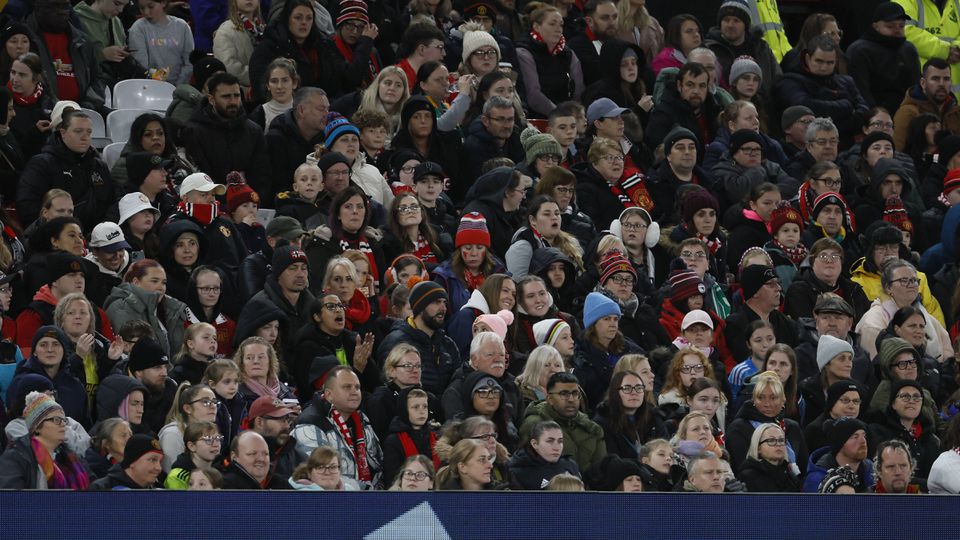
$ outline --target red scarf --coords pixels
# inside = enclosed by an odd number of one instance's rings
[[[219,203],[215,202],[211,204],[201,203],[187,203],[181,200],[177,206],[177,211],[190,217],[204,226],[210,225],[220,215]]]
[[[407,432],[400,432],[398,436],[404,451],[405,457],[409,457],[422,454],[421,453]],[[441,463],[438,455],[435,450],[435,446],[437,439],[436,435],[432,430],[429,434],[429,443],[431,451],[431,456],[436,470],[439,470]]]
[[[916,484],[908,483],[905,493],[910,494],[920,494],[919,486]],[[883,485],[882,480],[878,480],[875,489],[875,493],[882,494],[889,493]]]
[[[352,248],[365,254],[369,262],[370,272],[376,283],[381,279],[379,273],[372,249],[369,242],[363,234],[350,235],[356,238],[348,238],[346,231],[340,236],[339,244],[341,252]]]
[[[915,422],[912,426],[910,430],[909,429],[910,434],[915,441],[919,441],[922,436],[923,432],[923,428],[920,422]]]
[[[695,236],[706,244],[709,250],[711,255],[716,255],[716,254],[722,246],[722,243],[718,235],[715,239],[712,239],[703,235],[698,232],[695,232]]]
[[[479,289],[479,287],[483,285],[486,277],[483,273],[474,274],[468,269],[464,269],[464,280],[467,287],[471,292],[474,290]]]
[[[362,289],[357,288],[345,310],[346,324],[349,329],[353,330],[359,326],[367,323],[370,319],[372,313],[370,304]]]
[[[243,30],[248,33],[255,44],[259,44],[262,38],[265,27],[264,22],[259,17],[255,17],[252,20],[242,14],[238,14]]]
[[[810,222],[812,218],[811,213],[812,208],[810,207],[811,203],[809,199],[809,191],[810,187],[808,182],[805,182],[800,186],[798,195],[799,209],[802,217],[805,223]]]
[[[331,408],[331,416],[346,444],[354,455],[357,466],[357,480],[364,482],[372,482],[372,477],[367,458],[365,432],[359,412],[355,411],[349,416],[353,423],[357,438],[355,442],[350,430],[339,412],[336,408]]]
[[[39,100],[42,95],[43,91],[42,83],[38,83],[35,92],[30,95],[25,95],[14,92],[10,82],[8,82],[7,87],[14,100],[17,105],[28,106],[35,104]]]
[[[353,62],[354,56],[354,52],[352,48],[341,39],[341,35],[337,34],[334,39],[334,43],[340,53],[346,60],[348,64]],[[364,86],[370,83],[380,71],[380,67],[375,56],[371,53],[368,64],[369,77],[363,82],[365,82]]]
[[[429,243],[422,234],[418,234],[418,236],[413,254],[415,256],[423,262],[428,263],[438,264],[439,261],[436,255],[433,251]]]
[[[562,34],[560,38],[555,46],[551,49],[548,48],[548,51],[551,55],[556,56],[560,54],[564,51],[565,47],[565,38]],[[530,33],[531,38],[536,42],[542,43],[545,47],[547,45],[543,37],[539,33],[534,30],[531,30]]]
[[[782,250],[791,261],[796,265],[800,265],[807,256],[808,255],[808,251],[806,247],[803,243],[798,243],[797,247],[793,248],[787,247],[774,238],[772,242],[778,249]]]

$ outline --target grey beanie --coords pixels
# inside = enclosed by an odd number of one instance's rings
[[[817,363],[821,373],[825,366],[837,356],[842,353],[846,352],[853,355],[854,351],[851,345],[845,340],[836,338],[829,335],[821,335],[818,342],[817,349]]]
[[[758,63],[748,56],[741,56],[734,61],[731,66],[728,81],[731,86],[735,85],[737,80],[743,75],[751,73],[757,75],[760,79],[761,85],[763,81],[763,73]]]

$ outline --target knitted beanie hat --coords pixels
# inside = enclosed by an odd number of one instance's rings
[[[907,212],[901,199],[896,196],[886,199],[885,207],[882,219],[887,222],[890,223],[902,231],[913,234],[914,230],[914,226]]]
[[[614,274],[623,272],[631,274],[636,281],[637,273],[632,264],[619,250],[612,250],[600,261],[600,270],[601,274],[599,283],[602,287]]]
[[[505,339],[508,327],[514,322],[514,316],[512,312],[508,310],[502,310],[494,314],[483,314],[476,318],[476,322],[481,322],[489,326],[492,331],[498,335],[501,339]]]
[[[841,417],[835,420],[824,423],[824,431],[830,446],[832,456],[836,455],[851,437],[859,430],[867,431],[867,426],[861,421],[855,418],[849,417]]]
[[[233,171],[228,174],[226,179],[228,183],[226,193],[227,207],[229,212],[234,212],[242,205],[249,202],[253,202],[259,206],[260,200],[259,196],[246,181],[243,173],[238,171]]]
[[[433,281],[420,281],[413,286],[410,292],[409,301],[413,315],[416,316],[423,312],[427,306],[439,299],[448,299],[447,291],[437,283]]]
[[[618,304],[604,294],[595,292],[591,292],[586,297],[583,314],[584,325],[584,329],[590,328],[601,318],[612,315],[622,316],[622,312]]]
[[[359,137],[360,133],[358,128],[352,124],[338,112],[329,112],[326,117],[326,125],[324,129],[324,145],[327,149],[331,148],[338,138],[346,134],[351,133]]]
[[[58,411],[64,415],[64,410],[56,401],[53,397],[45,393],[33,391],[28,394],[25,401],[26,405],[23,411],[23,415],[24,421],[28,429],[28,433],[32,435],[36,433],[41,423],[44,419]]]
[[[756,264],[752,264],[742,269],[740,280],[744,300],[748,300],[754,297],[763,286],[770,281],[778,278],[773,269],[768,266]]]
[[[731,66],[728,80],[730,85],[734,86],[739,78],[746,74],[753,74],[759,77],[762,84],[763,76],[762,71],[758,63],[751,56],[741,56],[735,60]]]
[[[568,323],[561,319],[547,319],[538,322],[533,325],[533,331],[535,340],[538,346],[547,345],[554,346],[560,334],[564,328],[571,328]]]
[[[463,36],[463,41],[462,62],[467,63],[471,55],[479,49],[486,46],[495,49],[498,63],[501,56],[501,51],[498,42],[490,33],[483,30],[466,31]]]
[[[826,365],[839,355],[846,352],[853,355],[854,351],[851,345],[845,340],[824,334],[820,336],[817,347],[817,354],[816,358],[819,370],[822,372]]]
[[[855,381],[848,379],[834,382],[828,389],[827,392],[825,411],[829,412],[844,394],[850,391],[854,391],[858,393],[861,400],[863,397],[863,390]]]
[[[751,24],[751,17],[749,8],[745,0],[724,0],[718,11],[717,25],[719,26],[723,18],[730,15],[740,18],[745,24],[747,32],[749,32]]]
[[[339,14],[336,20],[336,25],[339,26],[344,22],[350,20],[358,20],[369,24],[368,8],[367,4],[362,0],[342,0],[339,4]]]
[[[683,302],[689,298],[698,294],[702,295],[706,293],[706,288],[704,282],[699,278],[695,272],[688,270],[674,270],[669,277],[671,302],[676,306],[681,306]]]
[[[700,144],[695,134],[691,131],[678,125],[676,126],[668,132],[663,141],[663,147],[664,155],[669,155],[674,145],[681,140],[690,140],[694,142],[694,144]]]
[[[682,211],[684,222],[688,224],[692,224],[694,215],[700,210],[706,208],[710,208],[719,214],[719,205],[717,200],[710,192],[705,189],[698,189],[690,192],[682,199]]]
[[[455,247],[458,248],[465,245],[477,244],[485,246],[489,248],[491,245],[491,237],[484,216],[477,212],[470,212],[462,216],[455,238]]]
[[[786,201],[782,201],[784,202],[771,213],[770,229],[775,236],[782,226],[788,223],[793,223],[797,225],[802,233],[804,229],[804,224],[801,214]]]
[[[525,161],[528,166],[533,164],[538,157],[544,155],[551,155],[562,156],[563,152],[561,147],[555,138],[551,134],[542,133],[534,127],[527,127],[521,134],[520,139],[526,156]]]
[[[739,129],[731,134],[729,145],[729,155],[732,156],[745,144],[749,142],[754,142],[760,145],[761,155],[762,156],[764,152],[764,143],[760,134],[752,129]]]

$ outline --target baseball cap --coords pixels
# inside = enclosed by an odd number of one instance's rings
[[[226,191],[226,187],[221,184],[215,184],[208,174],[200,172],[196,172],[186,177],[183,181],[179,189],[179,193],[181,197],[193,191],[208,192],[213,191],[218,195],[224,195]]]
[[[615,102],[608,98],[602,98],[593,102],[589,107],[587,111],[587,117],[588,123],[592,124],[593,122],[602,118],[613,118],[618,117],[628,111],[628,109],[617,106]]]
[[[89,243],[90,247],[100,249],[111,253],[126,249],[132,249],[129,243],[126,242],[125,237],[120,227],[116,223],[110,222],[102,222],[97,225],[93,229]]]
[[[429,161],[425,161],[416,166],[414,170],[413,177],[414,182],[421,180],[424,177],[428,175],[435,175],[442,179],[445,177],[444,173],[440,165],[434,162]]]
[[[279,400],[270,396],[260,396],[251,405],[247,415],[248,419],[252,420],[259,417],[267,417],[280,418],[297,413],[294,409],[286,406]]]
[[[907,16],[902,6],[896,3],[889,1],[877,5],[874,10],[872,20],[872,22],[892,22],[898,20],[909,20],[909,16]]]

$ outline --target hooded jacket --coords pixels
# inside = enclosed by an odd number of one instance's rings
[[[262,290],[255,295],[250,300],[244,307],[238,319],[237,340],[241,340],[251,336],[259,326],[253,326],[251,320],[261,321],[260,326],[276,318],[263,319],[264,310],[273,311],[267,304],[271,304],[282,312],[284,316],[280,327],[284,359],[289,359],[293,357],[293,350],[295,338],[300,329],[310,324],[312,320],[310,310],[315,298],[308,289],[301,290],[296,307],[291,305],[284,295],[276,279],[270,275],[265,283]],[[244,333],[239,329],[244,326]]]
[[[51,379],[43,366],[34,354],[21,364],[17,368],[8,390],[8,395],[20,395],[19,388],[25,375],[30,374],[36,374],[50,379],[57,394],[56,401],[64,410],[66,416],[74,419],[85,428],[89,428],[92,424],[89,412],[87,393],[82,382],[72,375],[69,368],[69,351],[73,349],[68,346],[65,334],[61,341],[64,345],[65,355],[56,374]]]
[[[577,275],[577,269],[569,257],[558,249],[553,247],[547,247],[534,250],[529,266],[529,274],[541,277],[544,281],[547,289],[554,299],[554,305],[561,311],[569,313],[573,312],[573,292]],[[562,263],[565,275],[563,285],[558,289],[554,287],[547,274],[550,266],[558,262]]]
[[[742,405],[735,419],[727,426],[725,444],[726,448],[730,453],[730,462],[735,471],[739,470],[747,455],[753,433],[757,426],[763,423],[772,423],[780,425],[784,428],[789,447],[795,455],[795,462],[800,469],[801,473],[806,470],[808,458],[808,450],[803,435],[803,431],[798,423],[788,418],[768,417],[759,412],[750,399]]]
[[[561,427],[564,437],[563,454],[568,455],[575,461],[581,470],[587,470],[600,462],[607,453],[604,438],[603,429],[596,423],[592,421],[582,412],[578,411],[573,418],[562,418],[546,400],[532,404],[528,407],[522,424],[520,428],[521,438],[526,440],[534,426],[540,422],[550,420],[557,422]]]
[[[601,98],[611,99],[617,106],[627,108],[636,114],[641,121],[646,120],[648,114],[635,103],[643,96],[638,95],[628,99],[623,90],[620,74],[620,63],[626,51],[631,50],[636,54],[638,79],[644,82],[648,93],[653,89],[653,74],[647,65],[645,52],[638,46],[621,39],[608,38],[603,43],[601,47],[598,60],[594,66],[593,62],[583,63],[584,73],[584,79],[587,86],[582,98],[582,102],[589,104]],[[588,43],[589,48],[595,51],[593,43]]]
[[[259,193],[270,193],[271,180],[274,176],[270,163],[262,128],[250,121],[242,110],[233,118],[225,118],[219,115],[208,102],[204,102],[201,107],[195,110],[184,127],[181,138],[183,148],[187,149],[189,156],[198,169],[207,173],[216,183],[224,183],[227,175],[232,171],[241,171],[252,188]],[[263,201],[272,201],[272,197]]]
[[[826,477],[829,470],[838,466],[835,456],[831,452],[831,448],[827,446],[816,450],[810,454],[806,475],[803,485],[803,493],[817,493],[821,482]],[[856,491],[860,493],[867,492],[876,482],[873,462],[868,458],[862,461],[856,473],[860,480],[860,486]]]
[[[511,238],[516,230],[523,226],[523,217],[519,211],[506,212],[503,207],[503,201],[515,171],[507,167],[498,167],[479,177],[467,193],[466,200],[470,201],[464,208],[462,215],[472,212],[478,212],[484,216],[491,239],[491,251],[498,257],[502,259],[505,255],[510,245]]]
[[[901,198],[912,223],[917,224],[922,223],[922,208],[918,208],[910,202],[909,198],[914,188],[914,181],[895,159],[881,158],[874,166],[870,178],[870,184],[858,186],[859,202],[853,206],[854,216],[858,224],[868,225],[883,219],[885,201],[881,200],[880,193],[881,185],[888,175],[895,174],[901,178],[902,186]],[[915,227],[911,241],[913,247],[921,248],[925,246],[925,240],[922,234],[922,227]]]
[[[397,405],[394,416],[390,422],[388,432],[384,437],[382,445],[384,457],[383,466],[385,484],[391,484],[408,456],[405,446],[401,440],[402,434],[406,434],[414,445],[417,453],[433,460],[435,444],[439,438],[433,426],[438,426],[435,420],[434,410],[431,410],[426,424],[415,430],[410,423],[407,404],[409,391],[417,387],[410,387],[399,392],[397,399]]]
[[[148,390],[138,379],[124,375],[115,374],[107,377],[101,381],[96,395],[97,417],[99,421],[114,417],[118,417],[121,404],[133,392],[137,390],[143,392],[144,402],[149,395]]]
[[[566,473],[580,478],[580,470],[576,462],[569,455],[563,455],[555,462],[547,462],[528,445],[516,452],[512,457],[508,465],[511,477],[510,488],[516,490],[526,490],[530,491],[545,490],[554,476]]]
[[[900,105],[905,93],[919,79],[921,66],[916,47],[904,37],[883,36],[871,26],[866,28],[861,38],[850,44],[846,51],[848,63],[848,74],[852,77],[869,107],[881,106],[890,111],[895,111]]]
[[[17,193],[17,208],[22,223],[31,223],[39,217],[44,194],[51,189],[62,189],[70,193],[74,203],[74,215],[82,224],[84,231],[89,231],[102,220],[108,209],[118,197],[107,166],[93,146],[81,155],[68,148],[59,134],[55,134],[49,140],[39,155],[35,156],[28,161],[21,175]]]
[[[290,109],[272,121],[265,135],[266,146],[275,181],[270,184],[270,189],[266,192],[258,192],[262,201],[273,201],[275,194],[290,188],[296,169],[304,163],[304,156],[314,151],[316,145],[324,143],[324,134],[322,130],[309,139],[305,139],[297,123],[294,109]]]
[[[134,320],[148,322],[152,328],[157,341],[168,357],[172,357],[172,351],[178,351],[183,343],[185,324],[188,320],[186,304],[170,296],[148,291],[131,283],[120,283],[110,294],[104,302],[104,308],[113,326],[119,329],[129,322]],[[162,309],[162,321],[159,316],[158,304]]]
[[[282,335],[286,335],[283,329],[287,324],[287,315],[265,295],[253,296],[245,305],[246,309],[242,311],[237,323],[236,331],[234,335],[234,347],[238,347],[243,340],[254,335],[257,329],[266,324],[275,320],[280,322]]]
[[[321,394],[315,394],[300,416],[291,434],[297,441],[297,448],[308,454],[320,446],[328,446],[336,450],[340,456],[341,470],[342,476],[357,480],[357,464],[353,449],[348,445],[331,417],[332,405],[324,399]],[[369,483],[361,482],[362,489],[379,489],[383,483],[382,467],[383,455],[379,440],[366,415],[358,411],[361,416],[367,451],[367,459],[372,479]]]
[[[750,193],[753,188],[764,182],[769,182],[782,187],[784,199],[794,196],[789,187],[795,183],[778,163],[764,156],[759,166],[747,168],[737,163],[726,151],[720,160],[709,170],[713,181],[712,190],[718,197],[720,208],[743,201]]]
[[[956,244],[957,234],[960,229],[960,206],[952,208],[948,211],[941,230],[941,243],[926,251],[925,256],[939,247],[943,255],[943,262],[931,277],[929,285],[935,298],[941,306],[949,306],[944,313],[946,325],[951,330],[958,319],[958,313],[956,309],[948,309],[952,305],[952,298],[956,284],[960,279],[960,257],[957,252]]]

